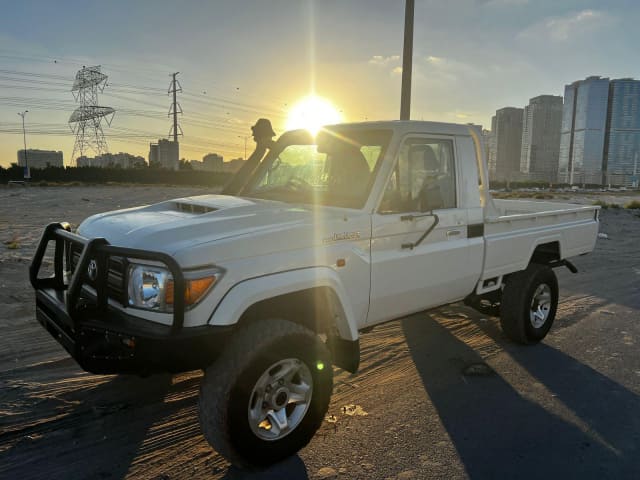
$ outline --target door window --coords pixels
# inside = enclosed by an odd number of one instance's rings
[[[419,211],[424,212],[439,209],[456,208],[455,178],[453,148],[452,140],[416,138],[409,138],[401,148],[395,168],[387,184],[383,198],[379,209],[380,213],[399,213]]]

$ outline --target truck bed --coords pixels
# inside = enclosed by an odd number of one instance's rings
[[[524,269],[539,245],[548,244],[558,248],[561,260],[567,258],[589,252],[594,248],[598,227],[597,213],[600,207],[558,203],[520,200],[493,200],[494,209],[485,215],[485,254],[482,281]]]

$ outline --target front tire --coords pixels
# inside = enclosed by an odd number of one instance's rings
[[[264,467],[294,454],[308,443],[322,423],[331,397],[333,376],[330,353],[325,345],[315,333],[300,325],[285,320],[272,319],[255,322],[237,332],[219,359],[207,369],[200,389],[199,406],[200,423],[204,436],[213,448],[235,465],[247,468]]]
[[[507,337],[516,342],[524,344],[534,344],[542,340],[548,333],[554,321],[558,303],[558,284],[556,275],[549,266],[537,264],[530,264],[526,270],[518,272],[510,276],[503,291],[500,318],[503,331]]]

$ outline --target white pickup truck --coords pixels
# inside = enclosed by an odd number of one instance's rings
[[[314,136],[301,130],[284,133],[244,180],[236,196],[203,195],[95,215],[85,220],[73,234],[64,222],[47,226],[30,267],[31,282],[36,290],[37,318],[86,370],[98,373],[147,373],[204,369],[199,402],[200,424],[209,443],[232,462],[246,466],[264,466],[292,454],[307,444],[323,421],[332,391],[333,364],[355,373],[359,363],[359,332],[376,324],[460,300],[479,309],[499,314],[505,335],[518,343],[531,344],[543,339],[553,323],[558,300],[558,283],[552,267],[566,266],[576,271],[567,258],[592,251],[598,231],[598,207],[527,201],[493,200],[489,194],[487,172],[479,133],[470,126],[416,121],[389,121],[330,126]],[[40,278],[41,264],[48,243],[55,243],[53,276]]]

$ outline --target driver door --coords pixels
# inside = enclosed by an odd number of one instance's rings
[[[371,268],[371,298],[367,324],[374,324],[463,298],[471,291],[466,270],[469,252],[467,234],[467,218],[465,210],[458,207],[456,173],[455,143],[453,137],[411,135],[404,140],[377,212],[372,215]],[[423,240],[419,240],[429,229],[433,229]],[[438,217],[438,222],[433,215],[425,215],[429,210]]]

